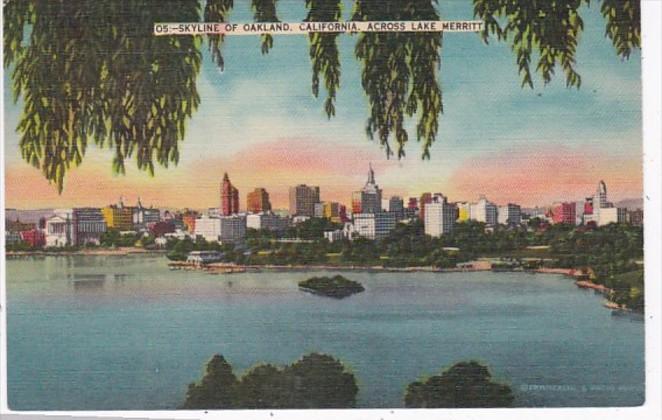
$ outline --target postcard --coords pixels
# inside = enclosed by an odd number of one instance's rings
[[[650,281],[648,231],[659,224],[659,216],[644,211],[644,168],[641,5],[638,1],[418,0],[187,0],[169,1],[11,0],[3,2],[4,84],[4,337],[3,408],[14,414],[38,412],[129,414],[183,416],[284,415],[280,410],[317,410],[314,415],[373,415],[375,409],[392,416],[459,415],[519,412],[523,409],[619,409],[625,418],[651,415],[651,350],[647,350],[647,329],[658,324],[659,302],[645,285]],[[287,411],[295,417],[313,412]]]

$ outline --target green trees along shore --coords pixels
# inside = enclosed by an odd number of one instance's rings
[[[185,401],[180,408],[185,409],[264,409],[355,408],[357,402],[356,397],[359,390],[355,376],[340,361],[329,355],[312,352],[290,365],[280,367],[269,364],[259,364],[250,369],[240,379],[235,375],[231,366],[222,355],[214,355],[207,364],[205,373],[200,381],[189,385]],[[463,361],[455,364],[438,375],[429,378],[423,382],[415,381],[407,386],[404,397],[404,405],[408,408],[455,408],[510,407],[515,399],[509,385],[494,383],[487,367],[475,361]]]

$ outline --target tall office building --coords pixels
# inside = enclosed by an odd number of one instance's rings
[[[423,222],[425,219],[425,205],[432,202],[432,194],[428,192],[422,194],[419,200],[419,217]]]
[[[398,196],[392,196],[389,200],[388,211],[394,214],[397,220],[402,220],[404,217],[404,202],[402,198]]]
[[[258,213],[271,211],[272,209],[268,192],[263,188],[257,188],[252,192],[248,193],[247,198],[247,212],[252,213]]]
[[[439,237],[445,234],[451,233],[453,231],[458,214],[457,206],[448,202],[445,196],[439,194],[434,196],[431,202],[426,204],[425,209],[424,230],[426,234],[435,237]]]
[[[227,216],[239,213],[239,194],[238,189],[234,187],[230,181],[227,173],[225,173],[221,185],[221,199],[220,214],[223,216]]]
[[[498,222],[498,211],[497,206],[493,203],[487,200],[485,196],[480,196],[478,202],[471,205],[470,211],[471,213],[470,218],[477,221],[482,222],[489,226],[495,226]]]
[[[521,224],[521,208],[518,204],[509,203],[506,205],[498,207],[498,223],[503,225],[514,226]]]
[[[293,216],[299,216],[314,217],[315,213],[315,204],[320,203],[320,188],[317,186],[308,186],[304,184],[301,184],[294,187],[290,187],[289,192],[289,214]]]
[[[357,191],[352,194],[352,207],[353,213],[362,213],[367,214],[378,213],[382,211],[382,191],[376,183],[375,180],[374,171],[370,164],[369,169],[367,182],[361,190]]]

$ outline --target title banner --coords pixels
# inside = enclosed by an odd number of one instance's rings
[[[270,34],[279,35],[317,33],[350,33],[373,32],[479,32],[483,30],[483,21],[376,21],[322,22],[301,22],[291,23],[283,22],[257,23],[208,23],[204,22],[182,23],[154,23],[154,35],[200,35],[211,34],[234,35],[249,35]]]

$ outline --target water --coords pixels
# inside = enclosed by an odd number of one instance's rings
[[[287,364],[312,351],[325,352],[342,360],[358,378],[360,407],[401,407],[406,384],[462,360],[476,359],[489,365],[494,376],[514,388],[516,406],[625,406],[642,404],[644,396],[644,323],[629,316],[612,316],[593,292],[577,289],[571,280],[557,275],[536,275],[521,273],[345,273],[348,278],[361,282],[367,291],[340,301],[302,293],[296,283],[311,276],[311,272],[248,273],[223,275],[168,270],[165,258],[156,256],[102,257],[75,256],[7,260],[8,316],[8,390],[10,407],[15,410],[174,409],[183,401],[188,383],[201,377],[204,364],[215,353],[223,354],[239,374],[259,362]]]

